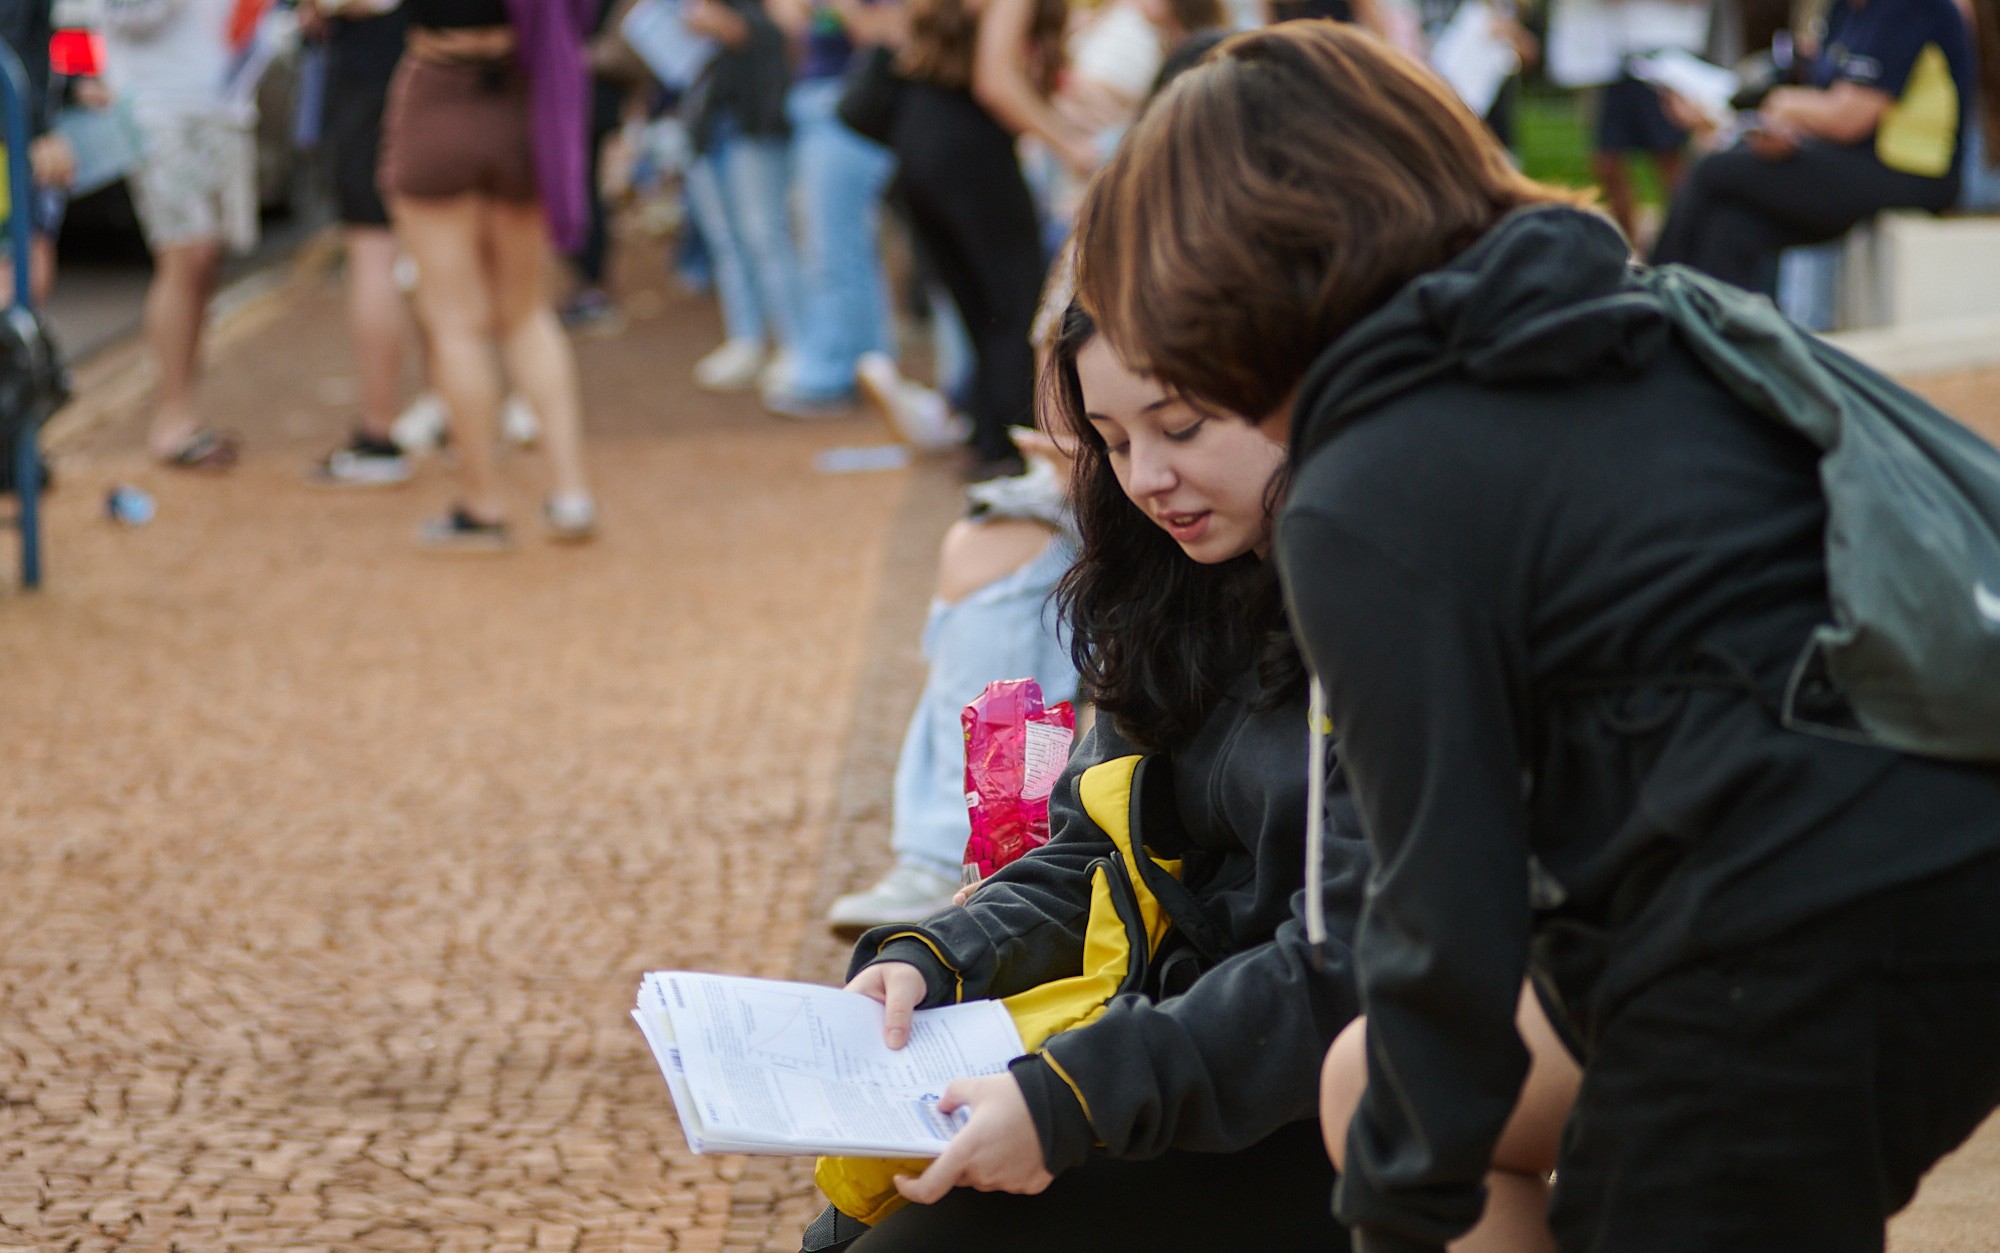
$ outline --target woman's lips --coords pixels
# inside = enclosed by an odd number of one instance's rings
[[[1211,514],[1207,510],[1196,513],[1159,514],[1160,523],[1176,543],[1185,545],[1197,542],[1207,529]]]

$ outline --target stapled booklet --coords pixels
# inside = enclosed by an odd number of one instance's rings
[[[655,972],[644,975],[633,1014],[664,1075],[690,1149],[698,1153],[928,1158],[938,1156],[962,1119],[937,1110],[944,1087],[954,1079],[999,1074],[1025,1049],[1006,1009],[993,1000],[916,1011],[906,1048],[891,1051],[883,1042],[883,1006],[865,996],[819,985],[693,972]]]

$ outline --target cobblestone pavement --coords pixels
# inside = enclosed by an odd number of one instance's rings
[[[918,675],[914,644],[932,552],[957,496],[946,468],[826,477],[809,465],[816,449],[884,439],[872,422],[779,423],[746,399],[705,397],[683,384],[692,359],[719,337],[704,305],[665,295],[620,338],[580,344],[606,533],[574,552],[530,541],[505,560],[451,562],[415,552],[412,528],[449,497],[447,474],[433,462],[409,490],[341,495],[302,486],[305,461],[340,438],[353,391],[331,285],[322,284],[214,362],[210,412],[249,437],[247,462],[225,478],[176,476],[141,463],[130,417],[66,442],[49,508],[46,590],[0,593],[0,762],[0,1249],[791,1250],[814,1204],[804,1162],[691,1157],[628,1010],[641,970],[680,967],[830,979],[839,955],[816,925],[825,896],[878,868],[888,763]],[[158,520],[126,531],[100,517],[104,489],[122,479],[157,494]],[[507,466],[523,520],[534,517],[539,465],[518,455]],[[863,863],[826,867],[826,850],[853,846]]]
[[[434,462],[407,491],[342,495],[302,487],[302,464],[341,436],[352,388],[331,287],[320,283],[220,353],[210,411],[250,437],[247,463],[222,479],[173,476],[141,463],[131,414],[66,440],[49,512],[48,587],[35,597],[0,590],[0,885],[0,1250],[790,1250],[815,1203],[805,1162],[688,1155],[659,1077],[626,1014],[640,971],[681,966],[831,980],[843,954],[816,922],[826,899],[880,869],[891,756],[920,673],[914,646],[932,552],[957,496],[943,467],[826,477],[809,468],[814,450],[882,438],[866,421],[781,424],[745,400],[702,397],[682,381],[718,333],[704,305],[653,291],[624,335],[580,344],[606,532],[597,546],[562,552],[533,541],[502,561],[450,563],[415,553],[410,531],[450,493]],[[1898,1250],[1990,1247],[2000,1155],[1990,1131],[1899,1228]],[[159,519],[127,531],[100,518],[103,490],[123,479],[158,494]],[[532,517],[537,465],[517,455],[507,464],[522,517]],[[1990,379],[1966,393],[1995,409]]]

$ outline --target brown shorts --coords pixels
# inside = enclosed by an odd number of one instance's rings
[[[405,55],[391,87],[383,127],[378,182],[385,197],[448,198],[474,193],[514,203],[532,200],[538,194],[531,147],[529,92],[525,76],[512,61],[493,65],[439,63]]]

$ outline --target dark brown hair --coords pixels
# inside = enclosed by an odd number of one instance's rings
[[[1167,11],[1183,37],[1201,31],[1225,25],[1228,20],[1228,12],[1222,0],[1165,0]]]
[[[979,16],[964,0],[908,0],[909,39],[896,60],[898,68],[905,76],[955,90],[971,89]],[[1062,62],[1062,39],[1068,19],[1068,0],[1035,0],[1026,45],[1020,52],[1028,67],[1028,76],[1045,96],[1051,93]]]
[[[1537,203],[1585,203],[1588,196],[1538,184],[1515,169],[1506,151],[1440,80],[1372,35],[1330,22],[1286,24],[1231,38],[1156,99],[1091,186],[1079,218],[1079,296],[1131,367],[1200,399],[1257,421],[1278,410],[1323,348],[1413,277],[1448,262],[1514,208]]]

